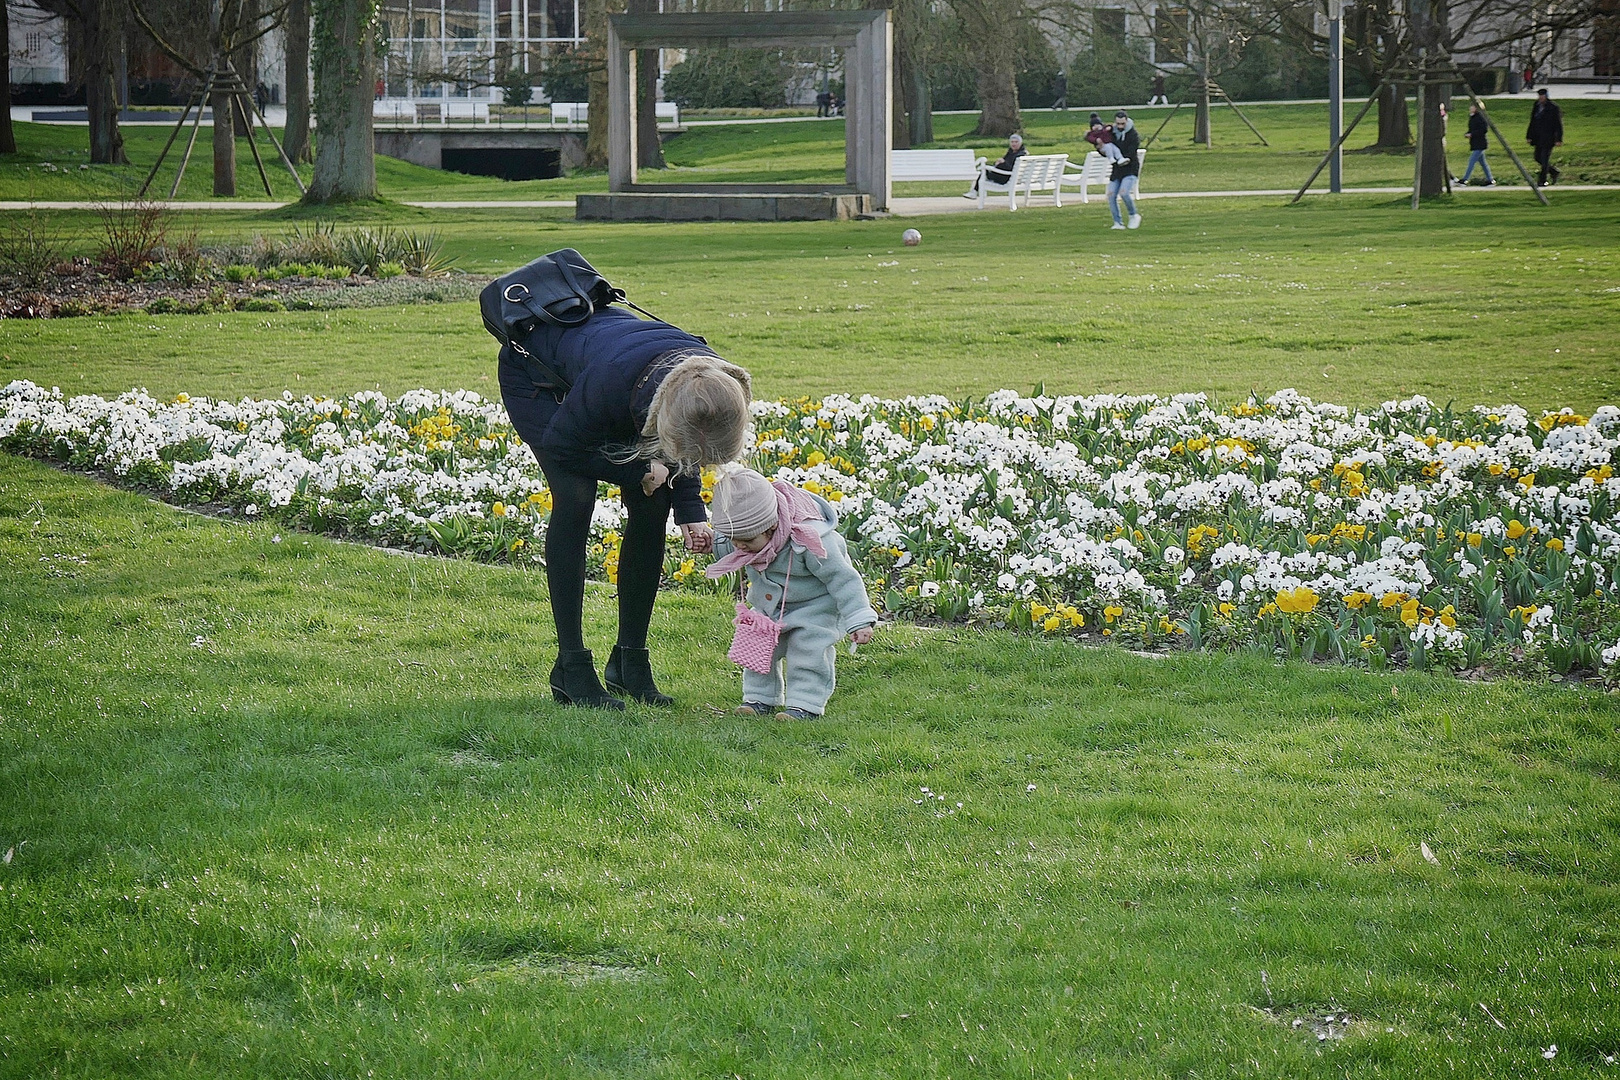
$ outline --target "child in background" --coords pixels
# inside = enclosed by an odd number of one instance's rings
[[[772,482],[751,469],[735,468],[724,471],[714,484],[711,506],[718,559],[705,573],[714,579],[741,568],[747,580],[747,604],[782,626],[768,674],[744,668],[741,714],[776,715],[778,719],[803,719],[821,715],[835,686],[836,645],[846,635],[857,645],[871,641],[877,617],[868,600],[865,585],[850,560],[846,544],[837,529],[838,516],[830,502],[783,481]]]

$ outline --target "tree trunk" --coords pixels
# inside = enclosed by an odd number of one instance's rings
[[[913,105],[912,97],[914,90],[910,74],[908,59],[904,49],[894,48],[891,72],[892,127],[891,140],[891,149],[911,149],[911,128],[909,118]]]
[[[17,149],[11,115],[10,71],[9,64],[11,46],[9,34],[9,6],[0,4],[0,49],[4,50],[0,58],[0,154],[17,154]]]
[[[1424,88],[1419,97],[1421,121],[1423,125],[1423,159],[1419,175],[1419,191],[1420,199],[1446,192],[1449,168],[1446,151],[1445,138],[1447,124],[1439,109],[1443,102],[1449,112],[1452,87],[1431,85]]]
[[[981,67],[977,73],[976,83],[981,111],[979,122],[973,134],[983,136],[1003,138],[1021,130],[1021,120],[1015,76],[1012,64]]]
[[[367,0],[314,0],[314,100],[316,124],[321,135],[316,149],[314,173],[306,201],[321,203],[377,198],[374,152],[373,108],[375,69],[375,10]]]
[[[918,65],[911,71],[911,82],[913,91],[908,108],[910,127],[910,140],[912,145],[922,145],[933,142],[931,81],[925,67]]]
[[[1211,92],[1207,75],[1201,74],[1196,87],[1195,126],[1193,141],[1207,148],[1212,147],[1211,120]]]
[[[582,52],[592,65],[587,75],[588,97],[587,131],[585,153],[585,167],[598,169],[606,168],[608,163],[608,81],[606,67],[606,51],[608,28],[609,0],[584,0],[584,19],[587,42]]]
[[[82,8],[85,61],[84,73],[91,162],[97,164],[129,164],[118,123],[118,98],[115,82],[116,69],[123,35],[123,10],[118,0],[83,0]]]
[[[1025,12],[1020,0],[953,0],[953,6],[968,44],[970,59],[975,71],[980,117],[973,134],[1001,138],[1022,130],[1015,74],[1018,56],[1018,34]]]
[[[286,84],[285,88],[286,122],[284,133],[284,148],[290,160],[297,165],[311,161],[309,120],[310,98],[309,72],[310,30],[310,0],[290,0],[285,21],[286,47],[285,52]]]
[[[230,94],[212,93],[210,99],[213,115],[212,139],[213,159],[213,195],[233,198],[236,194],[236,135],[237,119]]]
[[[1376,145],[1381,148],[1403,148],[1411,144],[1411,133],[1404,89],[1396,84],[1386,84],[1380,93],[1377,107],[1378,115],[1378,133]]]

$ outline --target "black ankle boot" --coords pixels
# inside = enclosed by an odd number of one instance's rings
[[[550,674],[550,686],[555,700],[561,704],[622,711],[625,707],[623,701],[608,694],[598,680],[591,651],[587,649],[561,650]]]
[[[604,672],[606,683],[614,692],[650,705],[669,706],[673,704],[673,698],[660,692],[655,684],[650,665],[649,651],[645,648],[636,649],[615,645],[611,653]]]

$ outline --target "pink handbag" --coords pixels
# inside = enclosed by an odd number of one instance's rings
[[[745,603],[739,602],[736,606],[734,638],[728,653],[728,658],[743,667],[760,674],[772,673],[775,652],[783,625],[762,612],[748,607]],[[787,600],[786,583],[790,578],[790,574],[785,577],[782,609],[784,613]]]

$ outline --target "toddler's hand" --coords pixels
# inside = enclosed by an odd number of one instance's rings
[[[688,551],[697,554],[714,552],[714,539],[712,529],[706,523],[682,524],[680,528],[685,546]]]
[[[667,482],[670,474],[667,466],[661,461],[654,460],[649,462],[648,470],[640,483],[645,495],[650,496]]]
[[[852,642],[857,645],[864,645],[873,640],[874,634],[874,628],[869,626],[856,629],[849,634]]]

